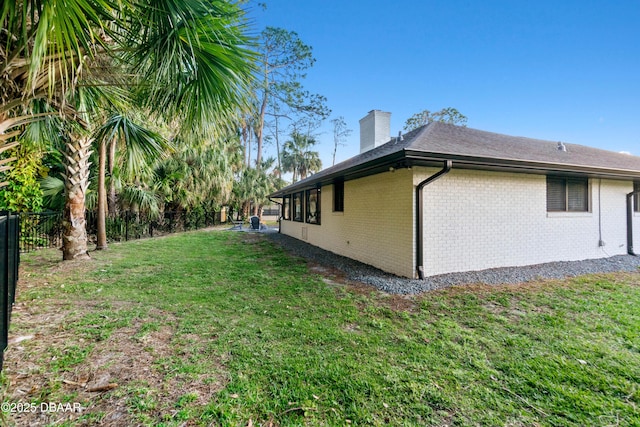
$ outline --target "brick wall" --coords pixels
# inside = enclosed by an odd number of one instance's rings
[[[632,182],[590,179],[591,207],[588,213],[547,213],[546,208],[546,178],[542,175],[517,174],[453,169],[450,173],[424,188],[425,274],[432,275],[450,272],[476,270],[505,266],[519,266],[544,262],[577,260],[603,257],[626,253],[626,225],[625,194],[632,190]],[[415,168],[414,184],[438,170]],[[598,246],[600,226],[605,246]],[[634,222],[640,224],[640,216]]]
[[[321,225],[306,224],[290,221],[282,221],[282,232],[338,254],[349,257],[401,276],[413,277],[414,264],[413,249],[413,199],[412,174],[410,170],[404,169],[344,182],[344,212],[333,212],[333,186],[323,186],[321,192]]]
[[[546,208],[546,177],[541,175],[461,170],[454,167],[451,172],[424,188],[425,275],[509,266],[521,266],[554,261],[567,261],[606,257],[626,253],[626,194],[632,191],[633,183],[625,181],[590,179],[590,211],[583,213],[547,213]],[[344,212],[333,212],[333,186],[323,186],[321,194],[322,224],[317,225],[286,221],[282,221],[282,232],[338,254],[352,258],[401,276],[415,277],[414,186],[440,168],[415,168],[410,170],[403,169],[345,182]],[[640,253],[640,213],[634,213],[634,248]],[[601,237],[605,245],[597,245]]]

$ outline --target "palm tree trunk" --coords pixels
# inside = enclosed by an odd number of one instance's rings
[[[111,218],[115,218],[117,209],[116,202],[116,192],[115,181],[113,175],[115,164],[115,157],[116,153],[117,141],[114,139],[110,144],[109,148],[108,167],[109,174],[110,178],[109,186],[108,201],[108,213]]]
[[[245,220],[249,217],[250,201],[246,201],[243,203],[242,212],[242,219]]]
[[[107,143],[101,140],[99,148],[99,162],[98,185],[98,195],[97,218],[97,235],[96,250],[104,250],[108,249],[106,231],[106,220],[107,198],[105,181],[107,154]]]
[[[65,182],[66,198],[63,220],[63,260],[85,259],[90,257],[87,252],[87,241],[85,211],[85,196],[89,183],[89,162],[91,139],[85,136],[78,138],[72,137],[71,142],[67,144],[67,150],[65,166],[66,170]]]

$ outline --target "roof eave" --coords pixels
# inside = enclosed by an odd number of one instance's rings
[[[356,165],[327,174],[322,174],[317,177],[314,175],[304,180],[290,185],[271,194],[269,197],[279,198],[285,195],[309,189],[315,188],[319,185],[326,185],[334,182],[337,180],[351,180],[371,175],[382,172],[402,161],[406,158],[403,150],[402,150]]]
[[[364,177],[385,171],[390,167],[407,166],[437,166],[444,160],[452,160],[455,168],[508,172],[542,174],[559,173],[586,176],[597,178],[622,179],[640,179],[640,171],[567,164],[481,157],[467,156],[456,154],[426,152],[408,149],[404,149],[376,159],[344,169],[327,174],[321,174],[317,177],[312,176],[307,179],[290,185],[271,194],[270,197],[278,198],[288,194],[329,184],[339,179],[348,180]]]

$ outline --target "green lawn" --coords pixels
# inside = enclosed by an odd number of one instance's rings
[[[468,286],[408,297],[385,295],[365,286],[340,283],[339,278],[322,276],[303,260],[289,256],[261,235],[218,231],[198,232],[113,245],[105,252],[94,252],[90,262],[62,264],[59,251],[43,251],[23,256],[18,300],[9,335],[29,338],[9,345],[1,384],[5,402],[82,403],[83,412],[5,413],[5,424],[28,425],[39,419],[40,425],[263,426],[331,425],[582,426],[640,425],[640,273],[593,276],[518,286]]]

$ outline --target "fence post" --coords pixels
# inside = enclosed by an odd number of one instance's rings
[[[10,308],[9,311],[9,320],[11,316],[11,308],[15,301],[15,290],[18,279],[19,271],[18,267],[19,265],[19,252],[20,230],[19,215],[15,214],[12,219],[10,214],[9,216],[8,227],[9,228],[8,253],[7,253],[9,269],[8,303]]]
[[[0,313],[0,370],[2,369],[4,353],[8,343],[8,332],[12,306],[15,299],[15,288],[18,277],[19,251],[19,215],[13,215],[9,212],[0,212],[0,309],[3,313]]]
[[[9,235],[9,221],[10,217],[8,212],[0,212],[0,267],[1,275],[0,279],[1,283],[0,294],[0,310],[2,311],[0,319],[0,369],[2,368],[4,352],[7,346],[8,336],[8,295],[9,267],[8,257]]]

